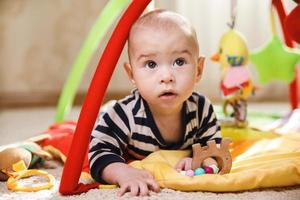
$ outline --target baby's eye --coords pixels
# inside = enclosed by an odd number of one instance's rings
[[[156,66],[157,68],[157,66],[156,62],[152,61],[147,61],[145,65],[145,67],[152,69],[154,69]]]
[[[177,58],[174,63],[174,66],[184,66],[182,65],[186,64],[186,62],[184,58]]]

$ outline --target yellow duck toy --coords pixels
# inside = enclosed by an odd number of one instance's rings
[[[239,127],[243,127],[247,126],[247,122],[246,118],[247,114],[247,100],[250,95],[254,93],[254,86],[247,66],[248,60],[248,51],[246,41],[242,34],[237,31],[233,29],[231,29],[223,35],[219,43],[219,51],[210,58],[214,61],[220,62],[222,72],[221,77],[221,88],[222,94],[225,100],[223,106],[223,110],[226,116],[228,116],[227,106],[231,105],[233,109],[233,113],[231,115],[235,120],[234,124]]]

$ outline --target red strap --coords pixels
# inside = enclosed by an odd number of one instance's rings
[[[287,16],[285,7],[284,6],[282,0],[272,0],[272,4],[276,7],[281,24],[282,29],[283,31],[285,42],[287,46],[292,48],[295,47],[296,44],[295,43],[288,34],[286,29],[284,25],[285,20]],[[299,94],[297,89],[299,84],[298,85],[299,79],[299,73],[296,71],[299,70],[296,66],[295,68],[295,79],[290,83],[289,88],[290,103],[293,110],[297,108],[298,106]]]

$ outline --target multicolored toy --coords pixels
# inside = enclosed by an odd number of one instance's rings
[[[207,174],[218,174],[219,170],[219,168],[215,165],[209,165],[211,166],[200,167],[194,170],[180,171],[180,175],[181,173],[182,175],[191,177],[196,176]]]
[[[219,148],[217,146],[214,140],[210,141],[207,142],[207,146],[202,147],[199,143],[192,146],[193,151],[192,168],[191,170],[181,171],[180,172],[182,175],[191,177],[206,174],[222,174],[229,173],[232,165],[232,161],[231,154],[229,151],[229,145],[232,141],[228,138],[223,138]],[[212,157],[217,161],[219,167],[215,166],[217,165],[203,166],[202,164],[205,159]]]
[[[251,74],[247,66],[248,58],[248,51],[246,41],[241,33],[234,29],[230,29],[228,32],[224,33],[220,40],[219,45],[218,52],[210,58],[214,61],[220,62],[221,68],[221,82],[220,86],[224,100],[223,107],[223,111],[226,116],[230,116],[234,118],[234,126],[243,127],[247,126],[247,100],[250,95],[254,93],[255,88],[251,76]],[[233,112],[229,114],[227,108],[229,104],[232,108]]]
[[[32,192],[51,188],[54,184],[54,177],[46,172],[41,170],[33,169],[40,165],[44,165],[44,161],[52,159],[52,156],[48,152],[43,150],[40,146],[35,143],[31,142],[26,142],[16,147],[7,148],[0,152],[0,181],[7,181],[7,187],[9,190],[16,191]],[[49,181],[43,184],[39,184],[36,186],[21,186],[17,184],[20,179],[30,176],[43,176]]]
[[[193,150],[193,154],[192,167],[193,170],[197,170],[198,168],[202,167],[202,164],[205,159],[211,157],[215,158],[218,164],[219,168],[219,169],[214,168],[213,166],[208,166],[212,169],[210,169],[207,167],[203,166],[204,171],[207,173],[213,173],[218,170],[218,174],[222,174],[229,173],[232,165],[232,161],[230,152],[229,151],[229,145],[232,141],[228,138],[223,138],[219,148],[217,146],[214,140],[209,141],[207,142],[207,146],[202,147],[199,143],[192,146]]]

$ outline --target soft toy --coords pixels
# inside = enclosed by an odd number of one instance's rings
[[[65,165],[65,162],[69,153],[74,135],[74,133],[77,123],[72,121],[65,121],[65,122],[53,124],[45,131],[40,135],[30,139],[40,145],[45,150],[50,153],[56,159],[62,161]],[[85,184],[80,184],[82,185],[86,184],[86,187],[90,188],[94,188],[99,187],[99,183],[96,183],[90,174],[89,169],[89,164],[87,155],[87,151],[81,168],[80,178],[80,182]],[[105,106],[103,106],[103,107],[105,111]]]
[[[244,37],[241,33],[234,29],[230,29],[230,30],[224,33],[221,38],[219,44],[218,52],[211,57],[212,60],[220,62],[222,72],[223,76],[228,69],[229,68],[233,66],[240,66],[245,65],[248,61],[248,51],[246,41]]]
[[[9,177],[7,174],[3,173],[3,169],[7,172],[12,172],[13,163],[14,164],[22,160],[23,160],[26,167],[27,168],[32,168],[40,166],[38,165],[43,165],[44,161],[52,159],[52,156],[48,152],[43,150],[40,146],[33,142],[25,142],[15,147],[13,147],[7,148],[0,152],[0,181],[6,181]]]
[[[220,40],[219,45],[219,51],[210,58],[214,61],[220,62],[222,74],[221,78],[221,82],[220,86],[224,100],[223,109],[225,116],[229,115],[227,108],[229,104],[232,107],[233,111],[230,115],[234,118],[233,126],[244,127],[247,125],[246,115],[247,117],[247,100],[250,95],[254,93],[255,88],[252,80],[250,72],[247,67],[248,57],[248,51],[245,39],[241,33],[231,28],[228,32],[224,33]]]
[[[262,84],[266,84],[273,80],[280,80],[285,81],[289,83],[295,79],[295,71],[296,65],[300,58],[300,51],[297,49],[293,49],[288,47],[282,43],[281,39],[277,35],[273,35],[271,39],[266,44],[259,48],[252,51],[250,55],[250,59],[256,68],[258,74],[259,80]]]
[[[14,147],[7,148],[0,152],[0,181],[7,181],[7,185],[8,189],[15,191],[38,191],[42,189],[48,189],[52,187],[54,179],[52,176],[45,172],[40,170],[30,169],[31,168],[35,168],[41,165],[44,165],[44,161],[52,159],[52,155],[43,150],[40,146],[33,142],[26,142]],[[25,177],[33,176],[36,175],[43,176],[48,179],[48,183],[37,186],[31,187],[22,187],[17,184],[18,180]]]
[[[7,181],[9,177],[6,173],[2,172],[3,171],[9,172],[11,171],[12,172],[13,165],[21,160],[23,160],[25,164],[26,168],[28,168],[30,164],[32,156],[32,154],[28,151],[22,148],[20,148],[16,147],[18,148],[8,148],[0,152],[0,181]]]

